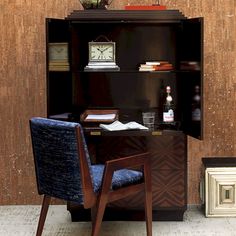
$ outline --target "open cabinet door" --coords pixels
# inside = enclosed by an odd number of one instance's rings
[[[69,24],[69,21],[64,20],[60,19],[54,19],[46,18],[46,54],[47,82],[47,116],[50,117],[53,115],[55,115],[63,113],[67,113],[71,111],[72,101],[71,93],[72,85],[70,59],[70,48],[71,36]]]
[[[191,19],[183,20],[179,35],[178,46],[179,49],[178,54],[180,64],[179,65],[178,82],[180,94],[180,99],[182,114],[182,126],[184,133],[191,136],[199,139],[203,139],[203,72],[203,18],[195,18]]]

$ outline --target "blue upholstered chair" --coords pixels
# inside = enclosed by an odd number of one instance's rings
[[[57,198],[78,203],[86,208],[91,208],[92,230],[92,236],[98,235],[106,205],[108,203],[145,190],[145,210],[147,231],[147,235],[152,236],[152,197],[151,186],[150,159],[147,153],[130,156],[108,161],[104,165],[100,164],[93,165],[91,164],[87,147],[82,128],[79,123],[68,122],[34,117],[30,121],[31,134],[36,174],[38,193],[44,195],[36,236],[42,235],[42,233],[51,197]],[[142,171],[132,170],[129,168],[138,166],[142,166]]]

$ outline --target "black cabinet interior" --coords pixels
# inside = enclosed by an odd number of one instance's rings
[[[82,11],[77,11],[77,19],[69,17],[65,20],[47,19],[47,42],[69,42],[69,52],[70,70],[66,72],[56,72],[48,71],[47,75],[48,93],[48,116],[69,111],[77,118],[86,108],[117,108],[120,112],[120,120],[125,121],[137,120],[141,122],[141,111],[151,109],[158,112],[157,126],[162,123],[162,108],[165,97],[165,87],[170,84],[175,105],[175,119],[179,124],[178,128],[188,134],[198,138],[202,138],[202,113],[200,122],[193,122],[191,118],[192,101],[195,86],[199,85],[202,94],[203,35],[202,30],[203,18],[189,19],[182,17],[169,19],[170,11],[163,11],[157,14],[141,11],[141,17],[137,16],[136,11],[105,11],[99,16],[89,14],[87,15]],[[104,35],[110,40],[116,43],[116,63],[121,69],[117,72],[84,72],[84,68],[88,62],[88,41],[94,41],[99,35]],[[171,62],[175,70],[170,71],[138,72],[139,64],[152,60],[163,60]],[[198,67],[193,69],[189,68],[182,69],[182,62],[196,62]]]
[[[179,90],[181,95],[182,104],[181,108],[183,116],[182,118],[183,130],[185,133],[197,138],[203,139],[203,101],[202,97],[203,91],[203,18],[194,18],[182,22],[182,32],[179,38],[179,46],[180,54],[179,52],[180,57],[179,62],[183,61],[198,62],[198,66],[197,70],[192,70],[188,71],[184,71],[178,75],[177,79],[179,82],[178,92]],[[192,108],[193,98],[195,91],[195,86],[199,86],[201,99],[200,103],[201,109],[201,116],[199,121],[192,120]]]
[[[68,71],[50,71],[47,69],[47,111],[48,115],[57,114],[62,113],[66,111],[71,111],[72,107],[72,78],[70,70]],[[47,48],[46,46],[47,54],[46,60],[47,64],[47,68],[49,64],[49,43],[58,43],[65,42],[70,43],[71,35],[68,22],[64,20],[56,19],[46,19],[46,36]],[[69,56],[70,58],[70,53]]]

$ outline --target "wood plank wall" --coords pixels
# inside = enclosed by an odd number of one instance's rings
[[[38,204],[41,199],[37,196],[28,121],[31,116],[46,116],[45,42],[45,17],[63,18],[75,9],[82,9],[79,0],[2,0],[0,5],[0,124],[0,205],[9,204]],[[179,9],[188,17],[204,17],[205,24],[204,29],[204,61],[204,98],[205,102],[204,109],[205,116],[204,141],[199,141],[188,137],[188,155],[189,183],[188,204],[199,204],[199,198],[198,189],[201,170],[201,158],[208,156],[236,156],[236,128],[236,108],[235,104],[236,98],[236,48],[236,21],[235,17],[236,11],[236,5],[235,0],[160,0],[161,4],[165,5],[170,9]],[[156,1],[144,0],[114,0],[109,9],[123,9],[125,4],[152,4]]]

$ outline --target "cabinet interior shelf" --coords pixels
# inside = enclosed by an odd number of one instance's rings
[[[92,127],[84,127],[84,130],[87,135],[94,136],[155,136],[170,135],[175,136],[183,133],[182,131],[178,130],[164,129],[160,129],[152,131],[151,130],[147,131],[138,130],[112,131],[105,131],[101,129],[95,129]]]
[[[147,71],[131,70],[123,70],[117,71],[113,70],[115,71],[109,70],[99,70],[95,71],[97,70],[91,71],[93,70],[89,71],[79,70],[76,72],[81,73],[200,73],[200,71],[198,70],[165,70],[151,71]]]
[[[188,19],[180,11],[120,11],[75,11],[65,19],[47,19],[47,50],[50,43],[59,42],[68,44],[68,57],[65,62],[66,67],[61,64],[53,64],[47,57],[48,115],[64,113],[70,111],[74,112],[89,108],[108,107],[126,110],[129,117],[132,121],[137,117],[136,110],[156,110],[160,121],[162,120],[163,104],[165,100],[165,87],[170,86],[173,100],[175,105],[174,110],[174,119],[181,121],[181,129],[184,133],[200,139],[202,135],[202,125],[203,117],[202,112],[203,99],[199,100],[197,105],[199,109],[194,108],[193,100],[195,93],[195,87],[199,88],[199,95],[202,99],[203,85],[203,36],[203,18]],[[90,59],[89,54],[89,43],[95,40],[100,36],[104,36],[110,41],[115,43],[115,56],[113,60],[118,67],[89,70],[87,66]],[[139,67],[152,61],[168,62],[172,67],[160,67],[155,71],[140,71]],[[193,115],[195,110],[200,115],[199,122],[195,122]],[[58,69],[58,71],[50,71],[50,69]],[[101,42],[106,41],[101,37]],[[66,68],[69,71],[61,71]],[[98,50],[96,54],[100,55]]]

